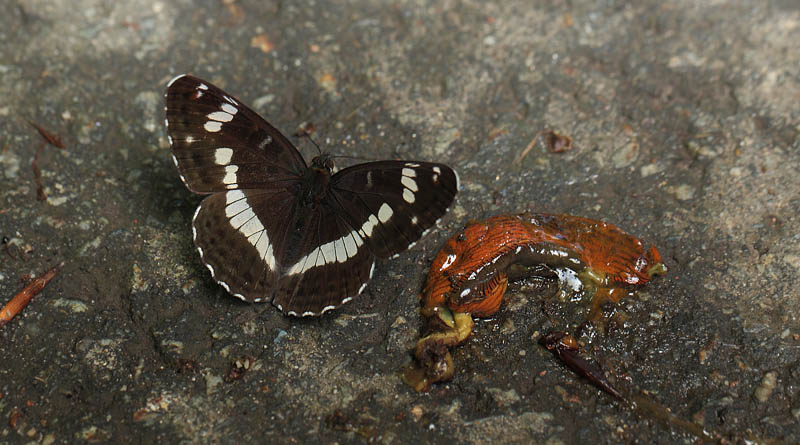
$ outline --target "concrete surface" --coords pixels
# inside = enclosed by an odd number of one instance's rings
[[[429,1],[200,1],[2,0],[0,18],[0,234],[10,240],[0,253],[0,295],[4,303],[30,279],[62,260],[66,267],[0,334],[0,443],[132,442],[379,442],[694,443],[701,439],[677,419],[702,427],[715,439],[800,442],[800,175],[800,5],[795,1]],[[184,71],[204,77],[243,99],[288,135],[305,120],[317,124],[317,139],[333,153],[373,158],[420,158],[448,163],[459,171],[463,184],[455,206],[435,232],[397,259],[378,263],[374,280],[359,299],[319,319],[284,318],[273,306],[241,304],[213,282],[191,243],[190,217],[201,198],[185,190],[170,159],[163,121],[163,93],[167,80]],[[671,271],[619,305],[613,327],[583,333],[584,353],[603,366],[612,381],[671,410],[673,421],[622,405],[576,377],[535,342],[548,329],[574,329],[586,313],[584,304],[555,301],[530,283],[516,284],[498,316],[479,323],[471,342],[456,351],[457,378],[427,394],[415,394],[398,378],[419,333],[417,293],[436,249],[469,219],[530,209],[606,219],[659,247]],[[28,120],[62,136],[67,149],[43,148],[38,161],[47,201],[38,201],[31,162],[42,139]],[[518,161],[538,132],[551,129],[574,138],[574,150],[556,155],[537,143]],[[239,380],[229,375],[236,360],[250,366]],[[315,150],[307,143],[294,139],[309,157]]]

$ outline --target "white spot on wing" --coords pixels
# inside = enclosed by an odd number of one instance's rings
[[[410,168],[403,168],[402,171],[402,175],[405,177],[412,178],[416,177],[416,171]]]
[[[255,245],[255,246],[258,251],[261,258],[265,261],[268,266],[270,270],[275,270],[276,266],[276,260],[274,256],[272,244],[269,241],[266,231],[264,231],[260,236]]]
[[[366,237],[370,237],[375,226],[377,226],[378,220],[375,215],[370,215],[370,216],[361,227],[361,231]]]
[[[319,266],[334,262],[336,261],[335,248],[336,240],[323,244],[320,249],[321,255],[317,255],[316,265]]]
[[[288,270],[287,275],[301,274],[312,268],[337,262],[344,263],[349,259],[357,255],[359,247],[364,243],[362,238],[357,231],[352,231],[338,239],[331,241],[320,246],[313,250],[302,258]]]
[[[236,201],[238,201],[245,198],[245,197],[244,193],[240,190],[236,190],[232,191],[226,192],[226,204],[230,204]]]
[[[202,83],[200,84],[199,84],[197,88],[200,90],[208,90],[208,86],[206,84]]]
[[[416,192],[418,191],[418,187],[416,181],[410,177],[406,176],[403,176],[400,182],[412,192]]]
[[[213,121],[207,121],[204,125],[204,129],[209,132],[217,132],[221,130],[222,124],[221,122]]]
[[[359,239],[360,237],[357,232],[353,231],[348,236],[344,237],[344,242],[343,242],[346,253],[348,258],[353,258],[357,253],[358,248],[355,240],[357,236]]]
[[[243,226],[246,222],[255,217],[255,215],[249,205],[246,210],[238,214],[229,220],[232,227],[238,230]]]
[[[226,165],[230,163],[232,157],[233,151],[231,148],[219,148],[214,151],[215,163],[218,165]]]
[[[244,236],[249,238],[252,235],[264,231],[264,227],[256,216],[246,222],[239,230]]]
[[[215,121],[224,122],[229,122],[233,119],[233,115],[223,111],[217,111],[211,113],[207,115],[208,118]]]
[[[386,203],[383,203],[378,212],[378,220],[382,223],[384,223],[388,221],[391,217],[393,213],[393,211],[391,207]]]
[[[227,113],[231,115],[235,115],[238,111],[238,108],[232,105],[227,103],[223,103],[221,106],[222,110]]]
[[[346,262],[348,258],[348,253],[346,248],[344,239],[340,239],[335,242],[336,257],[336,261],[342,263]],[[349,235],[342,238],[350,239]]]
[[[270,136],[268,136],[260,142],[258,146],[260,150],[264,150],[267,145],[271,143],[272,143],[272,137]]]
[[[441,172],[440,167],[436,166],[432,167],[433,172],[437,174],[441,174]]]
[[[403,199],[410,204],[413,204],[415,201],[415,196],[413,192],[407,188],[404,188],[403,195]]]
[[[236,173],[238,170],[238,166],[234,165],[229,165],[225,167],[225,175],[223,179],[223,183],[227,185],[236,184],[237,182],[237,177]]]

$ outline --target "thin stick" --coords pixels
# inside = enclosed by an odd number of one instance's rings
[[[528,154],[534,147],[537,142],[540,135],[541,135],[542,131],[538,131],[535,135],[519,156],[514,160],[515,164],[519,164]]]
[[[41,171],[38,165],[39,157],[41,151],[45,144],[43,141],[36,152],[32,163],[32,167],[34,175],[34,179],[37,187],[36,189],[37,193],[37,199],[41,201],[47,200],[47,196],[44,190],[44,186],[41,177]]]
[[[34,122],[30,120],[29,122],[39,133],[48,143],[56,147],[62,149],[66,149],[59,135],[49,132]]]
[[[0,327],[4,326],[26,306],[35,295],[39,294],[50,281],[55,277],[59,270],[63,267],[64,263],[62,262],[46,272],[46,273],[30,282],[26,287],[12,298],[0,311]]]

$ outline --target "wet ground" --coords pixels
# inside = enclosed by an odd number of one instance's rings
[[[456,378],[426,394],[415,394],[398,378],[419,333],[418,292],[436,249],[470,219],[528,210],[568,213],[606,220],[658,246],[670,270],[613,309],[611,324],[582,332],[583,354],[603,366],[614,385],[663,405],[677,418],[719,439],[800,441],[800,193],[800,45],[800,7],[796,1],[581,1],[309,2],[251,1],[3,1],[0,22],[0,235],[8,238],[0,255],[0,294],[3,304],[33,277],[64,260],[62,272],[0,334],[0,443],[141,442],[408,442],[667,443],[697,443],[697,431],[649,411],[631,409],[574,376],[536,341],[551,329],[575,330],[587,314],[585,305],[555,300],[551,287],[528,282],[513,285],[497,317],[478,323],[474,337],[455,352]],[[463,184],[455,206],[433,233],[395,260],[379,262],[373,281],[358,300],[320,318],[298,320],[282,316],[273,306],[241,304],[213,282],[193,247],[189,220],[201,198],[185,190],[171,161],[163,121],[163,93],[167,80],[184,71],[206,78],[241,98],[289,135],[304,121],[316,123],[318,141],[337,155],[436,160],[457,168]],[[66,149],[44,146],[37,157],[46,201],[39,200],[32,165],[42,140],[29,120],[61,136]],[[572,151],[551,154],[536,135],[550,129],[574,138]],[[231,372],[237,362],[250,367],[243,375]],[[316,149],[295,137],[307,157]]]

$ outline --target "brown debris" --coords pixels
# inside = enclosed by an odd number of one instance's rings
[[[544,136],[544,146],[552,153],[562,153],[571,150],[573,147],[572,140],[569,136],[563,135],[552,130],[543,130],[538,132],[537,132],[521,153],[515,160],[515,164],[520,163],[536,145],[539,140],[540,136]]]
[[[11,253],[9,246],[10,246],[10,238],[7,236],[3,236],[2,239],[1,243],[7,255],[12,259],[16,259]]]
[[[257,48],[264,53],[268,53],[274,50],[274,44],[272,43],[267,35],[262,33],[252,37],[250,43],[250,47]]]
[[[16,429],[18,425],[19,420],[22,416],[21,412],[15,408],[16,409],[13,409],[11,415],[10,413],[8,424],[12,429]]]
[[[572,140],[569,136],[563,135],[551,130],[547,130],[544,135],[545,140],[545,144],[548,150],[553,153],[560,153],[568,151],[572,149]]]
[[[519,164],[528,154],[533,148],[535,146],[538,139],[541,134],[541,131],[536,133],[536,134],[531,140],[520,155],[516,158],[514,162],[515,164]]]
[[[254,359],[248,356],[238,359],[232,362],[228,372],[224,378],[224,381],[228,383],[241,379],[250,369],[254,363]]]
[[[59,135],[49,132],[34,122],[30,120],[29,122],[39,133],[48,143],[56,147],[62,149],[66,149]]]
[[[625,397],[607,380],[603,372],[597,367],[579,356],[579,347],[576,340],[569,334],[562,332],[551,332],[540,339],[539,343],[549,350],[565,365],[571,370],[605,392],[622,401],[626,401]]]
[[[309,137],[316,132],[316,125],[312,122],[308,121],[304,121],[298,125],[293,135],[296,137]]]
[[[0,311],[0,328],[11,321],[30,301],[33,297],[41,292],[44,288],[57,274],[64,264],[63,262],[49,270],[41,276],[32,281],[21,291],[12,298]]]
[[[38,165],[39,156],[43,147],[45,146],[43,142],[37,149],[34,158],[32,162],[32,167],[35,181],[36,185],[37,199],[44,202],[47,198],[47,196],[44,190],[44,186],[41,177],[41,171]]]

